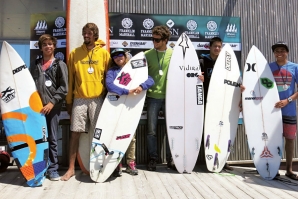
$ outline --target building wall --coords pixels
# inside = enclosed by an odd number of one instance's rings
[[[289,61],[298,62],[298,52],[296,46],[298,40],[296,34],[298,28],[296,11],[298,7],[298,0],[208,0],[147,0],[143,1],[139,0],[109,0],[109,12],[138,13],[188,15],[222,16],[241,17],[241,26],[242,50],[240,67],[243,68],[246,57],[252,45],[257,46],[268,60],[268,62],[274,61],[274,57],[271,48],[272,44],[281,40],[287,42],[290,48],[289,57]],[[229,160],[237,161],[238,160],[249,160],[250,156],[247,144],[244,125],[239,125],[233,151],[230,156]],[[137,134],[140,140],[136,143],[144,146],[146,141],[143,137],[147,129],[143,129],[141,134],[138,128]],[[140,158],[140,163],[145,163],[144,154],[144,148],[138,148],[137,159]],[[198,162],[204,161],[204,154],[202,149],[199,156]],[[294,158],[298,157],[297,150],[297,138],[296,141]],[[166,128],[161,128],[162,132]]]

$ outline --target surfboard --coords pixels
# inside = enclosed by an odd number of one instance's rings
[[[229,156],[237,132],[239,113],[239,109],[238,105],[240,101],[241,94],[240,93],[240,85],[241,81],[238,63],[234,52],[229,44],[225,44],[220,53],[215,64],[211,77],[209,87],[206,105],[204,133],[204,141],[206,165],[209,171],[214,172],[220,172],[224,166]]]
[[[200,148],[202,136],[204,112],[203,82],[197,78],[201,74],[201,70],[198,58],[194,47],[188,36],[184,33],[182,33],[175,45],[168,69],[166,91],[166,122],[169,144],[171,152],[176,168],[179,173],[191,173],[196,163]]]
[[[34,81],[27,67],[22,59],[14,49],[8,43],[4,41],[2,47],[0,61],[0,81],[1,101],[0,103],[3,123],[9,147],[17,165],[26,180],[29,186],[39,186],[43,183],[48,165],[48,158],[49,152],[47,138],[47,128],[45,116],[40,113],[43,106],[35,85]]]
[[[67,36],[67,56],[74,48],[81,46],[83,43],[82,30],[83,26],[89,22],[95,23],[99,29],[99,39],[103,40],[106,44],[105,48],[108,50],[110,45],[109,40],[109,29],[108,6],[108,0],[67,0],[67,28],[68,32],[66,38]],[[79,147],[77,155],[77,159],[81,169],[83,172],[89,175],[90,148],[92,141],[93,137],[94,129],[90,129],[88,134],[81,134],[79,142]]]
[[[258,172],[264,179],[270,180],[275,177],[279,169],[282,156],[283,146],[283,139],[282,134],[283,130],[281,109],[273,106],[280,100],[277,87],[272,73],[266,59],[256,46],[252,46],[247,57],[243,73],[243,84],[245,88],[244,92],[242,93],[243,117],[251,156]]]
[[[142,91],[140,94],[134,95],[124,95],[120,96],[109,92],[105,99],[98,118],[92,142],[90,160],[90,176],[93,181],[98,182],[104,182],[112,173],[122,159],[134,135],[141,116],[146,94],[146,91]],[[137,87],[148,79],[148,68],[146,59],[143,52],[141,52],[130,59],[130,60],[122,69],[114,81],[117,86],[128,89],[129,90]]]

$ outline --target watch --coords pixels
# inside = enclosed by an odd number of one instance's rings
[[[289,101],[287,102],[291,103],[292,102],[292,98],[290,97],[286,99]]]

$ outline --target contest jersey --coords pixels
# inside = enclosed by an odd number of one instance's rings
[[[273,62],[269,64],[270,68],[272,72],[278,88],[279,96],[281,100],[286,99],[293,95],[295,92],[295,87],[298,82],[298,64],[291,62],[288,61],[287,64],[286,64],[282,66],[278,66],[276,62]],[[295,102],[291,102],[286,106],[282,109],[282,115],[285,116],[296,116],[296,104]]]

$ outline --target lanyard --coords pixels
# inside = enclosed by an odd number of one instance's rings
[[[162,63],[160,65],[160,61],[157,50],[155,48],[156,52],[156,55],[158,60],[159,70],[159,75],[161,75],[162,77],[163,73],[162,68],[164,60],[165,55],[167,50],[165,50],[164,55],[163,53],[162,60],[161,59]]]
[[[287,83],[287,76],[288,72],[287,74],[287,68],[285,69],[286,71],[286,80],[284,80],[283,74],[281,72],[281,67],[276,63],[278,67],[280,75],[281,75],[283,83],[284,83],[283,88],[285,90],[289,89],[288,88]]]

